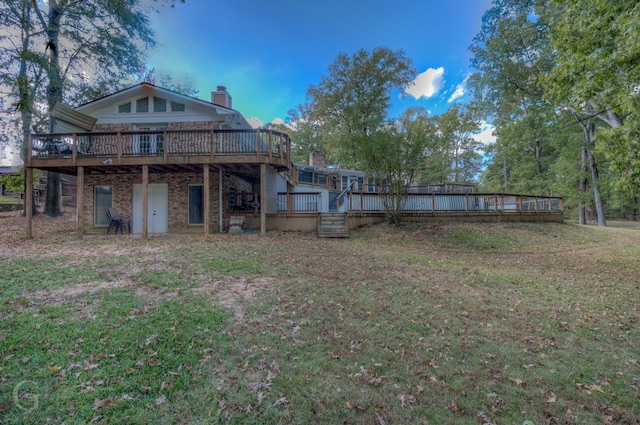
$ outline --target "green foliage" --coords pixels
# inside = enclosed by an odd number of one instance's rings
[[[360,155],[363,151],[360,146],[368,136],[378,131],[386,119],[393,90],[403,90],[413,79],[416,73],[411,60],[407,58],[404,51],[378,47],[369,52],[361,48],[351,56],[341,52],[328,68],[329,74],[322,77],[317,85],[310,85],[307,94],[307,104],[298,109],[305,111],[305,118],[318,125],[322,130],[322,142],[330,158],[347,167],[358,169],[367,168]]]
[[[482,167],[482,144],[473,138],[473,133],[480,129],[472,110],[455,104],[443,114],[432,119],[434,125],[431,129],[430,139],[431,143],[427,147],[425,163],[421,177],[421,181],[427,182],[460,183],[474,183]]]
[[[605,203],[623,199],[633,200],[640,187],[640,158],[636,144],[639,126],[635,112],[640,108],[636,88],[640,77],[638,54],[640,21],[639,5],[636,1],[541,0],[496,0],[483,18],[483,26],[470,48],[473,54],[472,63],[477,72],[470,77],[469,85],[474,97],[474,106],[497,126],[498,141],[490,152],[492,161],[483,174],[482,185],[491,190],[523,191],[568,196],[566,205],[590,204],[592,199],[598,200],[596,188],[605,196]],[[597,176],[589,174],[590,186],[595,192],[588,195],[579,188],[583,181],[580,155],[585,146],[600,172],[600,181],[592,180]],[[585,140],[577,120],[584,122],[591,116],[601,118],[610,128],[597,126],[596,137]],[[627,195],[617,194],[621,188]]]

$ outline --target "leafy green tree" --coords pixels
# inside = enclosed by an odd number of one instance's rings
[[[119,88],[127,78],[143,67],[143,49],[153,45],[153,33],[149,24],[147,3],[140,0],[116,1],[89,0],[85,1],[65,0],[49,0],[45,2],[36,2],[32,0],[14,0],[0,3],[0,21],[5,25],[0,59],[4,63],[20,65],[7,68],[3,80],[6,91],[17,98],[15,104],[21,115],[23,136],[21,145],[26,146],[28,134],[32,125],[32,117],[37,105],[44,102],[49,113],[57,102],[76,104],[98,97]],[[49,172],[45,213],[52,216],[60,215],[59,196],[59,175]],[[48,128],[53,131],[56,127],[52,119]]]
[[[351,56],[341,52],[328,69],[328,75],[323,76],[317,85],[311,84],[307,91],[307,103],[298,109],[304,110],[307,120],[321,127],[322,142],[330,159],[338,161],[346,167],[366,169],[368,165],[362,161],[367,158],[365,146],[367,138],[380,130],[386,120],[393,90],[403,91],[408,84],[415,78],[416,72],[411,60],[407,58],[404,51],[378,47],[369,52],[361,48]]]
[[[324,152],[326,150],[322,142],[322,125],[317,121],[313,120],[307,104],[303,104],[294,109],[289,110],[286,122],[287,126],[285,132],[291,135],[292,141],[292,162],[299,164],[307,164],[309,156],[313,151],[320,151]]]
[[[387,219],[390,224],[398,224],[401,220],[405,207],[407,193],[410,186],[415,180],[424,159],[424,151],[433,133],[434,128],[429,121],[427,113],[423,108],[408,108],[396,122],[389,123],[366,138],[362,149],[363,163],[367,164],[365,171],[369,178],[373,180],[382,199]]]
[[[436,118],[437,135],[444,142],[440,145],[444,147],[446,176],[441,182],[466,183],[471,183],[475,181],[482,168],[482,144],[473,138],[473,134],[479,130],[479,124],[471,110],[459,105],[453,105],[447,112]]]
[[[549,98],[563,104],[581,119],[593,116],[606,123],[608,128],[598,129],[597,149],[606,155],[612,168],[619,176],[620,187],[636,195],[640,192],[640,152],[638,138],[640,131],[640,118],[637,112],[640,108],[639,86],[640,82],[640,3],[634,0],[550,0],[550,34],[556,54],[554,67],[545,81]]]

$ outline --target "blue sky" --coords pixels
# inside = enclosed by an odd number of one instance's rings
[[[470,72],[468,46],[480,28],[482,15],[490,5],[490,0],[418,0],[372,1],[326,0],[322,1],[286,0],[187,0],[185,4],[162,8],[151,18],[159,46],[149,53],[149,66],[156,69],[156,74],[169,74],[177,80],[190,79],[199,91],[199,97],[210,101],[210,93],[219,85],[225,85],[233,99],[233,106],[255,125],[286,118],[287,112],[304,101],[308,85],[318,83],[340,51],[350,55],[361,48],[369,50],[379,46],[405,50],[420,74],[411,92],[403,97],[396,93],[389,116],[396,117],[409,106],[423,106],[434,114],[441,114],[454,102],[465,102],[467,98],[464,83]]]
[[[157,47],[148,53],[148,64],[157,74],[171,75],[175,81],[191,80],[202,99],[209,100],[218,85],[226,86],[233,100],[233,107],[242,113],[255,127],[287,118],[287,111],[304,102],[308,84],[317,84],[340,51],[350,55],[362,48],[370,51],[378,46],[404,50],[420,74],[409,94],[394,93],[390,117],[398,117],[408,106],[423,106],[434,115],[444,113],[453,102],[467,102],[465,80],[470,73],[468,48],[480,28],[482,15],[489,7],[492,0],[356,0],[227,0],[188,0],[182,5],[176,0],[175,7],[163,6],[151,15],[151,23],[156,33]],[[492,127],[483,122],[482,132],[476,138],[486,143],[493,142]],[[15,148],[4,159],[0,151],[0,166],[19,162]]]

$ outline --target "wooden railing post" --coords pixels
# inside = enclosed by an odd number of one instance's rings
[[[286,197],[286,201],[287,205],[286,206],[286,210],[288,214],[294,211],[294,198],[293,193],[287,192]]]
[[[270,130],[268,134],[268,154],[269,158],[272,158],[272,131]]]
[[[123,152],[123,141],[122,134],[123,133],[119,132],[117,134],[117,155],[118,163],[120,163]]]
[[[77,144],[78,141],[77,134],[73,134],[72,137],[72,164],[75,166],[77,162],[78,145]]]
[[[169,144],[169,140],[167,130],[163,131],[163,150],[164,162],[166,165],[167,161]]]
[[[256,130],[256,156],[258,157],[261,155],[260,146],[261,145],[260,130]]]
[[[523,208],[522,197],[521,195],[518,195],[518,209],[520,214],[524,213],[523,212]]]
[[[209,144],[210,158],[210,162],[213,162],[215,153],[215,148],[216,144],[214,143],[215,135],[214,130],[210,130],[209,133]]]
[[[468,194],[465,193],[465,213],[467,213],[468,215],[469,209],[469,203]]]

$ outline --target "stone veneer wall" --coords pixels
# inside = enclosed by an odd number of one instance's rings
[[[84,197],[85,201],[84,210],[85,224],[85,233],[97,233],[106,231],[104,226],[94,226],[93,214],[94,210],[95,186],[113,186],[113,192],[112,204],[123,216],[133,217],[133,184],[142,184],[142,174],[115,175],[109,174],[107,175],[85,175]],[[149,172],[149,184],[164,183],[168,184],[168,233],[201,233],[203,225],[188,225],[188,185],[193,184],[203,184],[203,173],[153,173]],[[218,170],[214,167],[210,168],[210,231],[216,233],[220,231],[218,220],[219,216],[218,211]],[[237,191],[251,191],[251,184],[243,179],[225,174],[223,178],[223,192],[228,192],[231,186]]]

